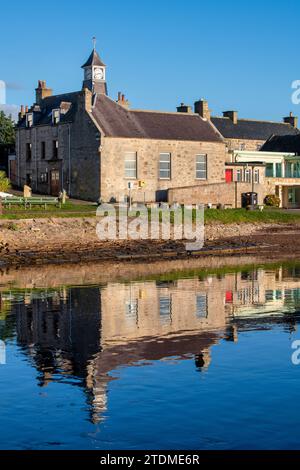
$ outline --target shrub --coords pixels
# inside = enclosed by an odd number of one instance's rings
[[[267,206],[274,207],[280,207],[280,205],[281,201],[279,197],[275,195],[267,195],[265,198],[264,202]]]
[[[6,177],[6,173],[4,171],[0,171],[0,190],[1,192],[5,192],[9,190],[11,186],[10,183],[9,179]]]

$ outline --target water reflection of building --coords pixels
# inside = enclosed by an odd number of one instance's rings
[[[89,365],[94,356],[99,353],[101,334],[100,293],[99,288],[74,288],[70,289],[62,288],[58,290],[16,294],[18,302],[13,304],[13,312],[16,317],[16,326],[18,342],[29,357],[39,373],[38,379],[40,386],[46,386],[58,375],[74,377],[79,379],[78,383],[84,385],[88,392],[92,392],[87,398],[93,402],[95,399],[93,387],[93,370],[90,369]],[[101,406],[99,411],[103,411],[101,397]]]
[[[300,303],[300,271],[280,268],[267,271],[262,269],[165,281],[155,281],[124,283],[109,283],[103,287],[71,288],[13,293],[6,291],[2,292],[2,300],[8,299],[12,305],[12,313],[15,317],[17,337],[19,343],[38,371],[38,379],[41,387],[67,376],[78,379],[73,381],[85,389],[92,422],[98,422],[106,411],[108,382],[112,379],[111,372],[123,365],[127,365],[142,361],[152,361],[170,357],[193,358],[198,371],[208,369],[211,359],[211,348],[222,338],[231,341],[238,341],[238,333],[245,323],[266,326],[266,321],[271,322],[270,315],[287,324],[290,329],[295,328],[297,320],[294,314]]]

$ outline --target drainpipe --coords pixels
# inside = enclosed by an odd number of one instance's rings
[[[61,193],[64,189],[64,162],[62,158],[61,171]],[[60,139],[60,134],[63,133],[63,128],[60,128],[60,125],[58,128],[58,152],[59,150],[60,145],[59,142],[63,139]]]
[[[17,134],[18,144],[18,184],[19,188],[21,187],[20,176],[20,139],[21,141],[20,136],[20,131],[21,133],[20,129]]]
[[[37,151],[37,128],[35,128],[35,162],[36,178],[36,192],[38,189],[38,168]]]
[[[70,198],[71,196],[71,126],[69,123],[68,127],[68,131],[69,149],[68,153],[69,165],[69,183],[68,194]]]

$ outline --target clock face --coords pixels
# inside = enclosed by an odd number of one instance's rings
[[[90,80],[92,77],[92,70],[90,69],[85,69],[85,78],[86,80]]]
[[[94,78],[97,80],[103,80],[104,78],[104,72],[103,68],[99,67],[96,67],[94,70]]]

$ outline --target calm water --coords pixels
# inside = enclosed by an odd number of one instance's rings
[[[300,367],[292,364],[292,342],[300,339],[300,268],[283,266],[275,269],[258,268],[250,271],[213,274],[195,273],[183,276],[164,276],[162,280],[153,280],[73,287],[60,286],[41,289],[17,289],[10,284],[1,283],[0,338],[3,342],[1,359],[7,363],[0,366],[0,449],[273,449],[300,449]]]

